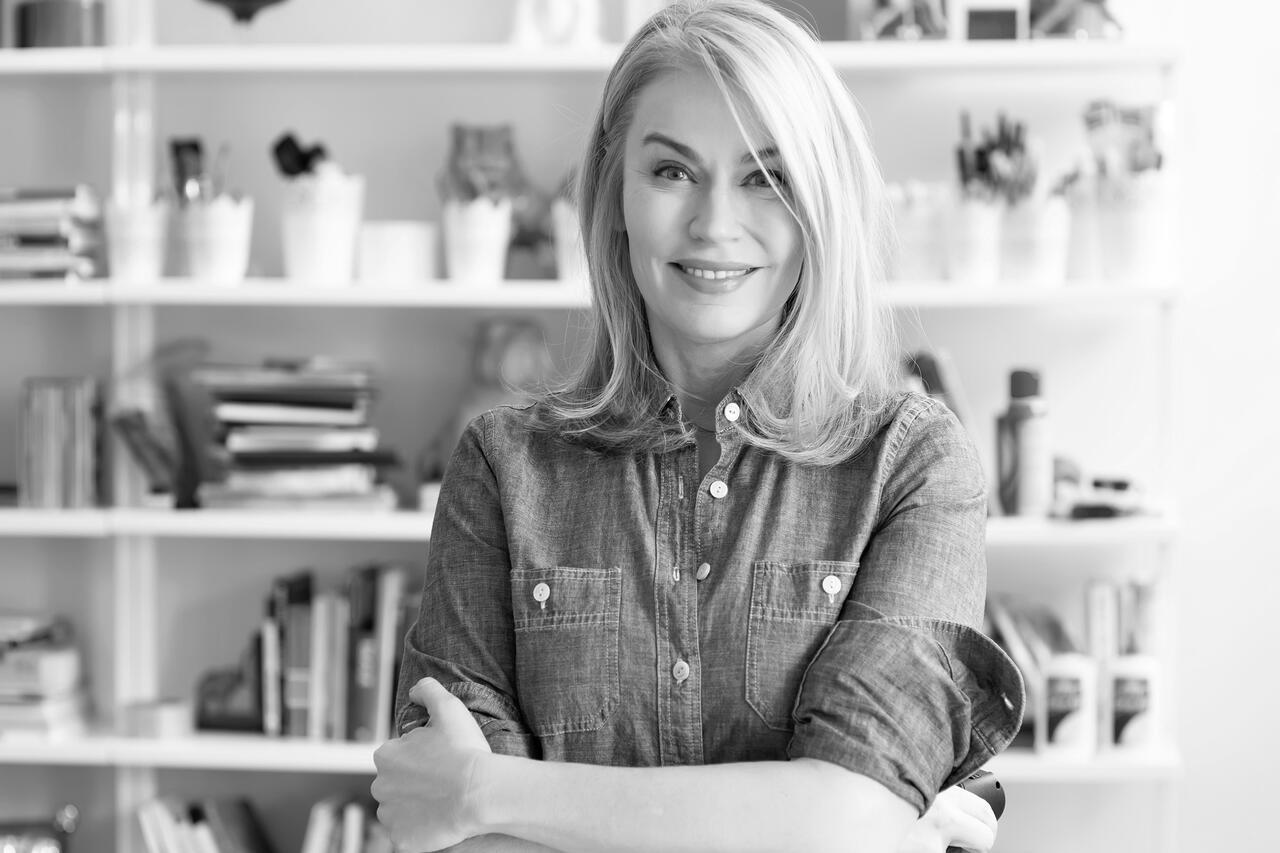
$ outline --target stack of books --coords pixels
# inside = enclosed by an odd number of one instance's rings
[[[81,659],[78,649],[71,643],[71,631],[66,620],[45,614],[17,612],[0,612],[0,738],[29,737],[52,739],[82,735],[85,730],[87,700],[83,686]]]
[[[64,189],[29,189],[0,187],[0,281],[8,279],[55,279],[71,281],[95,277],[101,273],[103,251],[102,214],[99,199],[90,187],[81,185]]]
[[[19,427],[19,466],[18,475],[19,505],[30,508],[87,508],[96,505],[98,476],[97,382],[92,378],[75,377],[71,378],[31,378],[24,381],[22,410]]]
[[[300,853],[392,853],[393,845],[387,832],[376,819],[376,812],[371,803],[338,795],[321,799],[312,805]]]
[[[147,853],[187,853],[194,850],[203,853],[275,853],[276,849],[271,842],[252,804],[245,798],[209,798],[192,801],[181,801],[173,797],[162,797],[140,805],[137,814]]]
[[[196,725],[201,730],[256,731],[266,735],[315,739],[383,742],[391,736],[394,697],[406,629],[417,612],[418,594],[409,590],[407,566],[377,563],[350,568],[343,589],[324,589],[309,568],[276,578],[267,597],[266,617],[249,642],[246,654],[235,669],[216,669],[202,675],[198,687]]]
[[[191,380],[211,401],[218,455],[222,461],[215,480],[200,483],[197,498],[204,508],[287,508],[384,511],[396,509],[396,492],[381,480],[384,470],[399,464],[395,452],[379,445],[379,432],[368,423],[375,388],[370,370],[320,359],[298,360],[272,360],[253,366],[203,366],[192,371]]]

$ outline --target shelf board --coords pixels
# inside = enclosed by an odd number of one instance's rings
[[[181,511],[158,509],[48,510],[0,509],[0,538],[86,538],[122,535],[176,538],[309,539],[355,541],[429,541],[433,517],[410,510],[391,512],[339,512],[316,510],[201,510]],[[1111,546],[1168,542],[1176,535],[1177,523],[1171,516],[1072,521],[994,517],[987,521],[987,547],[1034,547]]]
[[[438,279],[413,285],[388,283],[322,286],[279,279],[250,279],[239,285],[211,285],[184,279],[169,279],[162,282],[133,284],[115,282],[104,297],[109,303],[166,306],[279,307],[527,308],[564,309],[586,308],[590,304],[587,289],[582,282],[549,280],[513,280],[491,283],[470,283]],[[1043,308],[1081,307],[1126,308],[1169,303],[1177,298],[1177,287],[1078,283],[1048,288],[1009,285],[982,287],[940,282],[895,282],[884,285],[883,294],[888,304],[897,310],[1006,307]]]
[[[1166,781],[1178,778],[1182,772],[1182,761],[1176,750],[1167,748],[1142,755],[1105,754],[1079,759],[1051,758],[1041,757],[1028,750],[1012,750],[1004,752],[986,765],[1003,783],[1096,783],[1150,781]]]
[[[111,511],[108,529],[115,534],[169,538],[296,539],[358,541],[429,541],[433,519],[430,515],[412,511],[380,512],[340,512],[317,510],[195,510],[189,511],[120,509]]]
[[[1172,285],[1073,281],[1050,287],[1022,286],[1015,283],[1002,283],[985,286],[966,285],[947,282],[903,282],[888,282],[881,291],[888,303],[897,309],[933,309],[1045,307],[1113,307],[1120,308],[1171,304],[1178,296],[1178,288]]]
[[[85,75],[102,75],[109,71],[112,51],[106,48],[63,48],[13,49],[0,49],[0,76]]]
[[[502,43],[455,44],[207,45],[22,52],[42,55],[29,57],[7,57],[0,69],[18,73],[93,73],[212,74],[274,73],[307,74],[392,73],[488,73],[607,72],[617,59],[621,45],[609,44],[583,48],[528,47]],[[1010,71],[1070,71],[1167,70],[1177,63],[1177,51],[1167,44],[1063,40],[1009,42],[872,42],[824,41],[823,50],[838,71],[852,73],[908,73]]]
[[[1068,520],[995,517],[987,520],[987,547],[1042,547],[1107,546],[1163,543],[1171,540],[1176,532],[1176,522],[1169,516],[1137,516],[1111,519]]]
[[[295,74],[405,73],[486,73],[607,72],[619,55],[620,45],[606,44],[591,48],[525,47],[501,43],[443,44],[224,45],[0,50],[0,75],[100,75],[113,73],[192,74],[290,73]],[[1168,45],[1064,40],[1010,42],[823,42],[823,50],[838,70],[851,73],[908,73],[1009,71],[1166,70],[1177,64],[1177,50]]]
[[[301,773],[373,774],[375,744],[264,737],[250,734],[202,733],[188,737],[168,739],[129,738],[106,735],[55,741],[0,738],[0,765],[153,767],[158,768]],[[1025,750],[1007,751],[985,766],[995,773],[1002,783],[1094,783],[1172,780],[1182,773],[1182,763],[1175,749],[1167,749],[1144,755],[1103,755],[1081,759],[1044,758]]]
[[[72,282],[29,280],[0,280],[0,306],[21,305],[44,306],[69,305],[102,305],[108,302],[108,284],[101,280]]]
[[[137,285],[114,283],[109,300],[116,304],[220,306],[464,308],[577,308],[589,305],[585,289],[580,283],[549,280],[513,280],[489,283],[476,283],[436,280],[410,285],[353,283],[348,285],[322,286],[279,279],[250,279],[239,285],[218,286],[182,279],[171,279],[158,283]]]
[[[107,511],[94,509],[76,510],[7,508],[0,509],[0,538],[96,538],[108,535],[110,528]]]

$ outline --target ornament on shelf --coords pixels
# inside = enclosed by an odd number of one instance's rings
[[[587,46],[600,44],[600,12],[597,0],[517,0],[511,42],[524,45],[552,45]]]
[[[226,8],[238,24],[250,24],[258,12],[267,7],[285,1],[283,0],[204,0]]]

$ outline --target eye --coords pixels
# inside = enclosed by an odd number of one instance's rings
[[[667,180],[678,181],[690,180],[692,178],[684,167],[677,165],[668,163],[659,165],[654,171],[654,175]]]
[[[789,187],[785,173],[780,170],[772,169],[767,171],[767,177],[765,171],[759,170],[752,172],[747,178],[746,183],[750,186],[755,188],[772,189],[769,181],[770,177],[780,191],[785,191]]]

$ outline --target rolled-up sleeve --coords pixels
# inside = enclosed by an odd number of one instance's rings
[[[949,410],[934,401],[924,401],[895,423],[879,470],[884,471],[877,525],[862,556],[853,587],[837,622],[805,670],[794,709],[795,730],[788,748],[789,757],[822,758],[879,781],[924,813],[940,790],[962,780],[1007,746],[1020,726],[1026,696],[1020,674],[1008,657],[980,631],[986,591],[985,528],[987,506],[984,475],[971,440]]]
[[[537,745],[522,717],[516,697],[514,635],[510,595],[510,564],[504,523],[495,475],[485,453],[484,415],[470,422],[451,458],[441,488],[428,554],[427,573],[417,619],[406,635],[395,704],[397,733],[413,720],[427,717],[425,710],[408,699],[408,690],[422,677],[434,677],[466,704],[496,753],[539,758]]]

